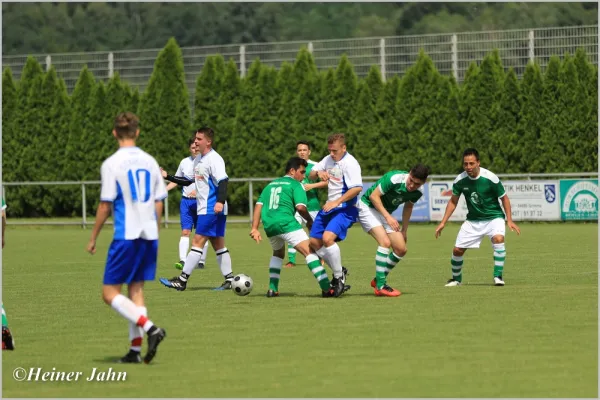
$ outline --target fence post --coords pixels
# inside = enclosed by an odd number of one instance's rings
[[[85,183],[82,183],[81,187],[82,189],[82,226],[84,230],[86,228],[87,220],[86,213],[87,215],[86,202],[86,194]]]
[[[112,52],[111,51],[108,55],[108,77],[111,78],[113,77],[114,71],[114,56]]]
[[[245,51],[245,47],[246,46],[242,45],[240,47],[240,75],[243,79],[244,78],[246,74],[246,70]]]
[[[168,211],[168,195],[165,199],[164,206],[164,227],[167,228],[168,226],[168,220],[169,216]]]
[[[531,30],[529,32],[529,59],[532,64],[534,61],[535,54],[534,49],[534,32],[535,31]]]
[[[250,224],[254,223],[253,222],[253,211],[254,213],[253,206],[253,182],[251,181],[249,181],[249,211],[250,215],[249,220],[250,218]]]
[[[452,72],[455,79],[458,83],[458,66],[457,45],[457,35],[453,33],[451,40],[452,63]]]
[[[380,69],[382,77],[382,80],[385,84],[386,80],[386,64],[385,43],[385,39],[381,37],[380,42]]]
[[[313,52],[313,44],[314,43],[310,42],[308,44],[308,51],[311,55]]]
[[[47,55],[45,60],[46,64],[46,72],[48,72],[51,66],[51,56],[49,55]]]

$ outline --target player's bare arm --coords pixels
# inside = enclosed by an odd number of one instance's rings
[[[376,187],[369,197],[369,199],[374,207],[386,220],[388,224],[394,231],[399,232],[400,228],[398,221],[386,210],[382,203],[381,198],[382,194],[379,187]]]
[[[507,194],[505,194],[501,199],[502,205],[504,209],[506,215],[507,223],[508,226],[511,230],[512,231],[517,233],[517,235],[520,235],[520,228],[514,223],[512,219],[511,208],[511,204]]]
[[[99,204],[96,215],[96,220],[94,226],[92,230],[90,239],[87,246],[87,251],[91,254],[95,254],[96,250],[96,240],[104,224],[110,215],[111,211],[111,203],[109,202],[101,201]]]
[[[318,177],[321,181],[328,182],[329,180],[329,173],[326,171],[314,171],[314,169],[310,171],[309,178],[311,180],[316,180]]]
[[[161,201],[155,201],[155,208],[156,212],[157,226],[160,231],[161,216],[162,217],[164,206],[162,199]]]
[[[459,196],[457,196],[453,194],[450,199],[447,205],[444,216],[442,220],[438,226],[436,228],[435,235],[436,239],[440,236],[443,229],[444,229],[445,225],[453,213],[457,206],[458,200],[459,202]]]
[[[304,184],[303,186],[306,192],[307,191],[314,189],[326,188],[328,186],[328,182],[326,181],[321,181],[316,183]]]
[[[262,203],[257,203],[255,206],[253,216],[253,220],[250,233],[250,237],[258,243],[262,240],[260,232],[258,229],[261,219]]]
[[[407,240],[407,232],[409,223],[412,213],[414,206],[413,202],[407,201],[409,202],[404,203],[404,207],[402,215],[402,227],[401,232],[404,238],[406,244]]]
[[[357,187],[349,189],[343,196],[338,199],[333,201],[328,201],[323,207],[323,211],[328,212],[339,206],[339,205],[352,199],[358,195],[362,191],[362,187]]]
[[[301,205],[296,205],[296,210],[302,218],[306,221],[306,225],[309,230],[312,228],[313,220],[305,205],[299,204]]]

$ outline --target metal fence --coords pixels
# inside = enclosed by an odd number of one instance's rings
[[[292,63],[301,47],[305,46],[311,51],[319,70],[336,67],[342,54],[346,54],[353,65],[358,76],[365,77],[373,64],[379,66],[384,79],[403,74],[416,60],[420,49],[424,50],[432,59],[438,70],[443,74],[452,74],[461,82],[470,63],[479,62],[491,51],[498,49],[505,68],[512,67],[520,78],[528,62],[535,60],[544,69],[552,55],[562,56],[567,52],[574,54],[577,48],[584,48],[591,63],[598,64],[598,25],[583,26],[442,34],[399,36],[394,37],[284,42],[195,47],[183,47],[184,68],[192,106],[196,80],[208,55],[222,54],[226,60],[234,59],[242,76],[257,57],[262,63],[279,68],[284,61]],[[32,56],[48,68],[54,64],[58,74],[65,80],[68,91],[72,92],[82,67],[86,64],[98,80],[107,80],[117,71],[123,80],[143,91],[147,85],[160,49],[103,52],[71,53]],[[15,78],[19,80],[27,55],[2,57],[3,68],[10,67]]]
[[[7,224],[10,225],[71,225],[80,226],[85,229],[89,225],[94,225],[94,220],[89,221],[88,216],[86,190],[86,186],[96,185],[100,185],[101,181],[63,181],[61,182],[42,181],[38,182],[3,182],[3,189],[5,199],[7,191],[6,187],[31,186],[81,186],[81,192],[82,207],[81,212],[81,220],[65,221],[51,221],[29,220],[25,218],[16,221],[13,219],[9,218]],[[507,174],[498,174],[498,177],[503,178],[533,180],[543,180],[551,178],[598,178],[599,174],[595,172],[587,173],[537,173],[521,174],[517,173]],[[254,193],[254,183],[269,182],[277,178],[275,177],[267,178],[229,178],[230,182],[249,183],[248,194],[248,201],[249,211],[248,218],[237,218],[227,220],[228,224],[233,223],[242,223],[251,224],[253,217],[255,198],[258,193]],[[165,201],[163,221],[165,228],[170,224],[179,224],[179,221],[169,219],[169,215],[168,196]],[[442,180],[454,179],[457,175],[430,175],[427,182],[431,183]],[[362,176],[363,183],[374,182],[382,176]]]

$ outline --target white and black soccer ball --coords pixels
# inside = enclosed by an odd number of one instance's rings
[[[253,287],[253,282],[252,278],[244,274],[238,274],[233,278],[232,285],[232,289],[235,294],[241,296],[246,296],[252,291]]]

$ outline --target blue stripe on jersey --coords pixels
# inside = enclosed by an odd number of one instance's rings
[[[358,196],[355,196],[354,198],[346,202],[342,203],[342,208],[347,207],[353,206],[355,205],[358,198]],[[346,183],[344,177],[343,179],[343,183],[342,192],[340,197],[344,195],[349,189],[349,188]],[[356,187],[358,186],[354,186],[352,187]]]
[[[124,201],[123,192],[118,182],[117,183],[117,195],[113,203],[114,211],[113,210],[114,228],[114,239],[125,239],[125,205]]]
[[[214,207],[216,203],[217,197],[217,187],[213,182],[213,180],[209,177],[208,181],[209,187],[209,191],[207,201],[207,206],[206,213],[209,214],[214,214]]]

